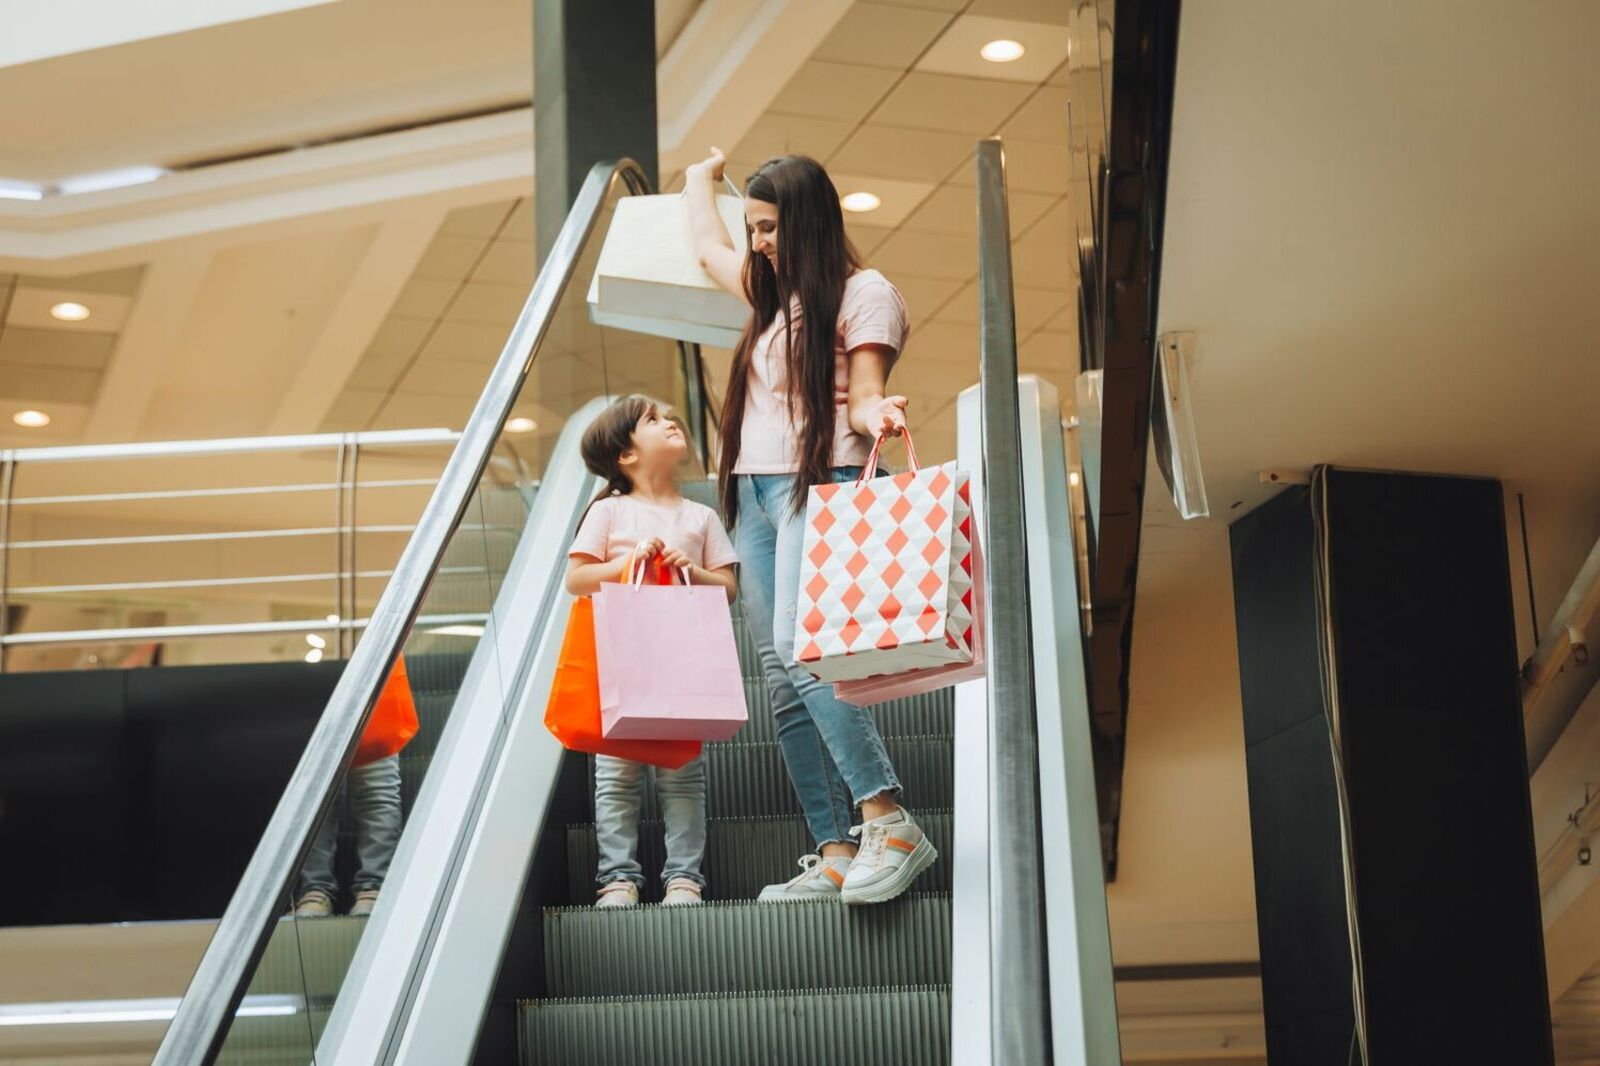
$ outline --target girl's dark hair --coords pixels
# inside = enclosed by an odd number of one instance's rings
[[[634,486],[620,466],[621,457],[633,447],[633,435],[638,424],[656,405],[641,396],[630,396],[617,401],[605,409],[584,432],[580,444],[580,452],[588,471],[606,481],[606,485],[589,506],[613,494],[628,495]]]
[[[748,252],[743,271],[743,288],[754,311],[736,348],[722,411],[718,488],[723,510],[730,524],[737,518],[737,494],[732,474],[741,450],[743,416],[748,393],[753,343],[782,313],[787,342],[787,379],[791,418],[800,432],[800,466],[791,503],[797,512],[804,506],[809,486],[826,483],[832,463],[835,426],[836,330],[846,279],[862,266],[860,257],[846,235],[837,190],[821,164],[805,156],[780,156],[761,165],[746,181],[745,196],[776,205],[779,217],[778,270],[761,253]],[[790,313],[794,302],[799,304],[797,318]]]

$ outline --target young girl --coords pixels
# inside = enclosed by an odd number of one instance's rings
[[[688,566],[692,583],[721,586],[732,600],[737,587],[735,551],[714,510],[680,496],[674,472],[688,445],[681,426],[644,398],[630,397],[611,405],[585,432],[580,449],[588,470],[607,481],[606,490],[590,505],[570,549],[566,587],[573,595],[594,595],[602,582],[623,582],[629,562],[643,566],[657,559],[674,573]],[[644,877],[636,856],[643,764],[601,755],[596,756],[596,826],[599,855],[597,907],[636,906]],[[703,760],[698,758],[678,769],[652,768],[666,829],[665,905],[699,904],[705,880],[700,871],[706,840],[706,809]]]
[[[845,903],[877,903],[900,895],[938,855],[899,800],[902,788],[870,711],[839,701],[831,689],[795,665],[793,652],[805,502],[811,485],[856,480],[877,436],[898,435],[905,427],[906,397],[887,394],[886,382],[910,329],[904,300],[883,274],[863,267],[845,232],[837,190],[819,162],[800,156],[777,157],[758,168],[746,182],[745,212],[750,244],[747,256],[733,248],[715,205],[715,187],[723,178],[724,158],[716,148],[708,159],[688,167],[686,180],[693,244],[700,263],[723,288],[750,303],[752,314],[734,356],[723,407],[719,483],[724,511],[735,524],[745,616],[763,663],[784,760],[818,850],[800,859],[801,875],[763,890],[761,899],[841,898]],[[852,827],[852,804],[861,807],[863,823]]]

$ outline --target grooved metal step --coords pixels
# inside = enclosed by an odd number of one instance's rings
[[[947,1066],[950,1061],[950,1000],[947,986],[845,989],[816,993],[554,1001],[521,1004],[520,1018],[522,1061],[531,1064],[586,1064],[590,1066],[752,1066]]]
[[[752,817],[798,815],[802,814],[776,742],[756,743],[731,742],[707,746],[705,751],[708,811],[716,817]],[[950,735],[935,736],[885,737],[885,748],[904,786],[904,804],[912,810],[950,808],[953,802],[953,739]],[[656,821],[660,816],[654,789],[645,788],[642,818]],[[589,810],[592,821],[592,787]]]
[[[753,900],[765,885],[786,880],[798,872],[796,859],[815,849],[803,818],[783,817],[752,819],[713,819],[708,822],[708,847],[703,871],[709,882],[705,897],[710,900]],[[594,825],[588,824],[567,827],[568,902],[576,906],[593,902],[598,857]],[[926,893],[950,890],[951,816],[949,811],[919,811],[916,819],[941,854],[941,859],[917,878],[912,890]],[[660,897],[659,873],[666,859],[661,822],[641,823],[638,855],[647,879],[644,898],[653,901]]]
[[[950,973],[950,900],[946,894],[906,896],[888,904],[852,908],[836,901],[777,903],[714,903],[678,908],[648,906],[625,910],[599,910],[589,907],[548,910],[544,917],[544,955],[547,989],[553,998],[611,995],[678,995],[945,983]]]
[[[303,994],[313,1001],[331,1001],[338,991],[367,922],[365,918],[337,917],[303,918],[281,917],[274,927],[265,952],[252,978],[248,994]]]

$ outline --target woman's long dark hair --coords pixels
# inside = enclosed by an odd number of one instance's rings
[[[809,487],[827,482],[832,464],[836,417],[835,394],[837,322],[847,278],[862,266],[858,254],[846,235],[837,190],[821,164],[804,156],[783,156],[764,163],[746,181],[745,196],[776,205],[778,213],[778,270],[763,255],[750,251],[745,261],[742,286],[754,311],[736,348],[721,417],[721,442],[718,474],[720,502],[730,525],[737,518],[737,493],[732,471],[739,457],[754,342],[782,313],[787,342],[787,389],[791,418],[800,433],[800,466],[791,503],[797,512],[804,506]],[[799,308],[798,320],[790,312],[797,300]]]

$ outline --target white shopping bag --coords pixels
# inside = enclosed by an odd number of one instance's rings
[[[687,199],[680,194],[622,197],[617,203],[588,294],[591,318],[597,324],[728,349],[736,346],[751,312],[743,300],[721,289],[701,266],[692,248]],[[742,197],[719,194],[716,205],[737,251],[744,255],[748,248]]]
[[[978,636],[974,621],[973,580],[973,536],[969,475],[951,464],[918,469],[908,433],[906,437],[912,469],[907,473],[844,484],[813,486],[809,491],[796,617],[795,662],[820,680],[840,682],[973,662]],[[863,472],[875,472],[877,447]]]

